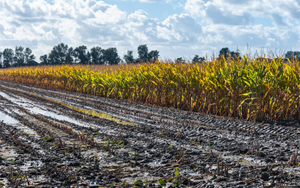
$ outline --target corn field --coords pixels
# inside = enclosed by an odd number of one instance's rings
[[[237,117],[249,120],[275,120],[300,119],[300,103],[299,99],[300,73],[300,61],[286,62],[281,58],[274,59],[270,61],[264,58],[252,59],[245,56],[239,61],[232,59],[228,60],[222,59],[200,64],[180,64],[159,62],[153,63],[134,65],[98,66],[59,66],[31,67],[4,69],[0,70],[0,79],[10,81],[50,88],[61,89],[117,99],[127,99],[144,103],[157,105],[191,111],[208,113],[222,116]]]

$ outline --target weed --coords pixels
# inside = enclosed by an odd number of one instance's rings
[[[46,142],[49,142],[53,141],[53,138],[49,137],[45,137],[41,139],[48,141]]]
[[[159,179],[158,182],[160,185],[160,186],[165,187],[166,186],[166,182],[162,179]]]
[[[137,187],[135,186],[144,187],[144,184],[142,180],[138,180],[134,182],[134,186]]]

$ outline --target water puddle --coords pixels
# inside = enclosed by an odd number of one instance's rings
[[[125,120],[120,119],[112,115],[105,113],[101,112],[97,112],[93,110],[88,110],[72,106],[62,102],[57,101],[52,99],[47,99],[49,100],[56,103],[64,106],[71,109],[76,111],[79,112],[96,117],[103,119],[105,119],[116,122],[116,123],[126,125],[132,126],[136,126],[136,124],[131,122],[129,122]]]
[[[26,127],[19,126],[16,128],[19,128],[22,132],[22,134],[25,134],[38,136],[35,131]]]
[[[6,124],[10,124],[10,125],[19,123],[20,122],[15,119],[1,112],[0,113],[0,121],[2,121]]]
[[[108,120],[113,121],[119,124],[132,126],[136,126],[136,124],[125,119],[118,117],[102,112],[96,112],[96,111],[91,109],[87,110],[82,108],[75,107],[63,102],[50,98],[45,97],[31,93],[26,92],[17,90],[17,91],[41,98],[46,100],[66,107],[73,110],[89,115],[103,119],[107,119]],[[24,108],[24,100],[22,100],[22,101],[15,98],[11,97],[6,94],[2,92],[0,92],[0,96],[1,95],[5,98],[6,98],[19,105],[22,105]],[[53,114],[55,114],[55,118],[61,118],[61,120],[63,120],[68,119],[66,116],[64,116],[58,115],[54,113],[50,115],[52,118]],[[42,113],[46,113],[41,111],[43,110],[38,110]],[[70,119],[68,120],[75,121]],[[78,123],[79,122],[75,123],[78,124]],[[11,89],[14,90],[16,89]],[[47,111],[46,112],[49,114]]]
[[[96,112],[95,110],[89,109],[89,110],[72,106],[66,103],[50,98],[45,97],[35,94],[17,90],[19,92],[25,93],[36,97],[41,98],[48,101],[61,105],[73,110],[89,115],[103,119],[107,119],[108,120],[113,121],[119,124],[132,126],[136,126],[136,124],[125,119],[111,115],[107,113],[101,112]],[[21,101],[17,99],[13,98],[2,92],[0,92],[0,95],[18,104],[18,105],[22,105],[23,107],[25,106],[21,104],[24,103],[24,101]],[[59,115],[52,113],[55,114],[55,118],[57,118]],[[68,118],[65,116],[61,117],[59,118]],[[13,90],[15,90],[16,89],[11,89]],[[8,88],[10,89],[12,88]],[[77,122],[76,124],[78,124]]]
[[[37,107],[32,107],[34,108],[27,109],[32,113],[39,114],[53,118],[58,120],[63,121],[69,122],[83,127],[90,127],[90,126],[83,124],[73,119],[66,116],[57,114],[53,112],[47,111]]]
[[[25,161],[23,165],[23,166],[20,167],[21,170],[26,170],[26,171],[30,169],[34,169],[40,167],[44,166],[43,165],[43,162],[40,160],[35,161],[31,160],[27,161]]]
[[[151,167],[153,167],[166,166],[164,165],[159,162],[152,162],[147,164]]]
[[[258,159],[257,159],[250,157],[246,157],[241,161],[239,163],[246,166],[252,166],[256,167],[261,166],[266,166],[266,163]]]
[[[190,173],[187,175],[192,176],[199,176],[201,174],[195,173]]]
[[[208,165],[207,164],[205,168],[210,168],[211,166],[211,170],[217,170],[217,166],[213,165],[212,166]]]
[[[90,127],[90,125],[87,125],[80,122],[76,120],[63,115],[60,115],[54,112],[49,111],[44,109],[37,104],[35,104],[31,101],[28,100],[24,98],[14,98],[2,92],[0,92],[0,95],[18,105],[21,106],[32,113],[36,114],[40,114],[46,116],[62,121],[70,122],[79,126],[86,127]],[[29,132],[25,130],[23,131],[30,134],[31,134],[30,130]],[[1,121],[1,117],[0,119]]]
[[[19,139],[22,140],[27,143],[31,145],[34,149],[34,150],[42,155],[45,155],[46,154],[43,150],[41,146],[37,143],[35,143],[24,137],[20,136]]]
[[[8,115],[1,112],[0,113],[0,121],[3,121],[3,123],[10,125],[16,128],[22,132],[24,134],[33,135],[37,135],[35,131],[27,127],[22,125],[19,121],[9,116]]]
[[[0,95],[3,97],[12,101],[14,98],[13,98],[6,94],[2,92],[0,92]]]
[[[54,99],[49,98],[40,96],[39,95],[31,94],[36,96],[55,103],[66,107],[73,110],[89,115],[103,119],[105,119],[116,122],[116,123],[125,125],[136,126],[136,124],[132,122],[130,122],[124,119],[124,120],[121,119],[109,114],[102,112],[97,112],[94,110],[90,109],[88,110],[72,106],[66,103],[61,102]]]

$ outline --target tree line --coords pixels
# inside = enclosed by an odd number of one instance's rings
[[[23,66],[28,66],[37,65],[39,64],[35,61],[35,57],[30,48],[25,48],[21,46],[20,47],[16,47],[15,50],[8,48],[4,49],[4,51],[2,52],[0,52],[0,68],[16,67]]]
[[[137,49],[138,57],[134,59],[133,51],[127,51],[127,54],[124,55],[122,60],[119,56],[116,48],[112,48],[104,49],[98,46],[90,48],[90,50],[84,45],[79,46],[75,48],[69,46],[63,43],[60,43],[52,48],[52,50],[47,54],[43,55],[39,57],[40,62],[37,62],[35,56],[32,51],[29,47],[25,48],[21,46],[17,46],[14,50],[10,48],[4,49],[2,53],[0,50],[0,68],[18,67],[25,66],[50,65],[77,64],[84,64],[107,65],[113,65],[123,63],[128,63],[153,62],[157,60],[159,56],[159,51],[153,50],[149,52],[148,48],[146,44],[140,45]],[[240,56],[239,52],[230,51],[227,47],[221,49],[219,55],[220,59],[223,55],[227,59],[228,57],[232,57],[236,58]],[[300,51],[289,51],[285,54],[285,58],[289,58],[289,59],[297,57],[299,59],[300,55]],[[200,62],[201,63],[206,63],[206,58],[195,55],[192,60],[192,63]],[[186,63],[186,60],[181,57],[175,59],[175,63]]]
[[[138,54],[138,58],[134,58],[133,51],[127,51],[122,60],[119,56],[116,48],[112,48],[104,49],[98,46],[90,48],[90,50],[84,45],[79,46],[75,48],[71,47],[64,43],[60,43],[52,48],[52,50],[47,54],[43,55],[39,57],[40,62],[38,63],[35,56],[30,48],[19,47],[15,47],[15,49],[7,48],[2,52],[0,52],[0,68],[18,67],[25,66],[48,65],[78,64],[111,65],[125,63],[153,62],[157,60],[159,56],[159,51],[153,50],[149,52],[146,44],[138,46],[137,50]]]

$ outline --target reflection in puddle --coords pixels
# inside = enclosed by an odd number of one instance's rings
[[[0,113],[0,121],[2,121],[6,124],[15,124],[19,123],[17,120],[1,112]]]
[[[0,95],[5,98],[10,100],[14,99],[13,98],[2,92],[0,92]]]
[[[24,165],[23,165],[19,168],[22,170],[27,170],[36,168],[41,167],[43,166],[43,162],[41,160],[33,161],[29,160],[31,161],[26,161],[25,160]]]
[[[122,119],[115,118],[115,117],[111,115],[106,113],[102,113],[96,112],[93,110],[85,110],[83,109],[70,106],[71,109],[84,113],[88,115],[94,116],[97,117],[104,119],[110,120],[115,122],[119,124],[134,126],[135,126],[135,124],[131,122],[120,120]]]
[[[0,121],[4,121],[2,122],[9,125],[11,125],[19,130],[25,134],[36,135],[36,132],[33,130],[27,127],[22,125],[19,121],[1,112],[0,113]]]
[[[163,165],[159,162],[150,162],[152,163],[148,163],[148,165],[154,167],[163,166],[165,165]]]
[[[31,93],[30,93],[23,91],[18,91],[34,96],[47,100],[66,107],[73,110],[89,115],[100,118],[105,119],[116,122],[116,123],[126,125],[132,126],[136,126],[136,124],[132,122],[130,122],[124,119],[105,113],[101,112],[97,112],[93,110],[90,109],[88,110],[72,106],[66,103],[61,102],[57,100],[45,97]],[[65,116],[39,109],[38,108],[38,113],[40,113],[44,115],[49,114],[47,115],[55,118],[59,120],[61,120],[76,122],[75,124],[78,124],[78,122],[73,120],[72,119]],[[26,106],[23,101],[13,98],[2,92],[0,92],[0,95],[23,107],[32,111],[34,111],[34,108]]]
[[[19,126],[18,128],[24,133],[22,134],[36,135],[37,136],[36,132],[33,130],[26,127],[23,127]]]
[[[32,113],[39,114],[53,118],[61,121],[65,121],[81,126],[85,127],[89,127],[89,126],[78,122],[78,121],[75,120],[66,116],[57,114],[49,111],[47,111],[37,107],[32,107],[34,108],[27,109]]]
[[[97,112],[93,110],[86,110],[81,108],[75,107],[65,103],[52,99],[36,95],[36,96],[52,102],[59,104],[68,108],[76,111],[79,112],[96,117],[113,121],[119,124],[134,126],[136,125],[135,123],[126,121],[127,120],[122,120],[112,115],[105,113],[101,112]],[[32,95],[34,95],[33,93]]]
[[[261,160],[250,157],[246,157],[239,163],[244,165],[247,166],[252,166],[256,167],[260,165],[261,166],[265,166],[266,164],[266,163],[261,161]]]
[[[32,113],[36,114],[40,114],[46,116],[62,121],[65,121],[78,125],[78,126],[89,127],[89,126],[78,122],[78,121],[75,120],[66,116],[57,114],[56,113],[45,110],[39,107],[33,106],[34,104],[30,101],[22,98],[15,98],[11,97],[6,94],[2,92],[0,92],[0,95],[5,98],[8,99],[16,104],[21,106]],[[24,132],[31,134],[32,133],[24,130]]]

